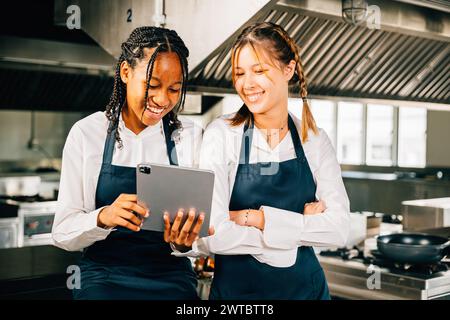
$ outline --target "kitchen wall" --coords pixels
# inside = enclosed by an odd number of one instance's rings
[[[183,115],[184,118],[187,118],[193,121],[200,126],[205,129],[209,123],[218,117],[224,114],[227,114],[235,112],[242,106],[242,101],[238,95],[230,94],[225,94],[222,99],[206,112],[201,115]]]
[[[14,111],[2,110],[0,113],[0,143],[0,161],[21,161],[46,159],[46,157],[43,152],[36,150],[31,150],[27,148],[28,143],[31,135],[31,123],[32,115],[31,111]],[[41,112],[35,112],[35,136],[36,140],[45,152],[52,158],[60,158],[67,134],[74,123],[84,116],[84,113],[76,112]]]
[[[0,161],[34,160],[45,159],[44,154],[37,150],[31,150],[27,147],[31,134],[31,111],[22,111],[2,110],[0,113],[0,134],[2,138],[0,141]],[[86,113],[78,112],[49,112],[39,111],[35,113],[35,137],[46,153],[55,158],[60,158],[66,137],[72,125],[77,121],[86,115]],[[429,110],[427,118],[427,166],[442,167],[450,167],[450,148],[446,146],[446,138],[450,137],[450,111],[441,111]],[[225,95],[224,99],[208,112],[200,116],[184,116],[195,121],[204,128],[211,121],[220,115],[237,111],[242,103],[239,97],[235,95]],[[300,115],[300,108],[298,112]]]
[[[223,94],[223,99],[216,104],[207,112],[201,115],[184,115],[184,117],[189,119],[193,121],[204,128],[206,128],[208,124],[221,115],[230,114],[238,111],[243,103],[240,97],[236,94]],[[288,104],[289,111],[293,113],[297,117],[301,118],[301,114],[302,108],[300,99],[289,99]]]
[[[429,110],[427,118],[427,144],[426,159],[427,166],[441,167],[450,167],[450,113],[449,111],[439,111]]]
[[[429,109],[427,112],[427,127],[426,150],[426,167],[450,167],[450,148],[448,142],[448,138],[450,138],[450,105],[448,110],[439,111]],[[223,99],[208,112],[200,116],[188,116],[192,119],[204,127],[211,121],[220,115],[236,112],[242,104],[242,100],[236,94],[226,94]],[[299,99],[289,99],[289,110],[298,117],[301,117],[301,104]],[[423,108],[428,106],[424,103]]]

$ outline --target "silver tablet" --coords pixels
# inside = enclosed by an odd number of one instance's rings
[[[180,207],[184,209],[187,213],[190,208],[196,208],[196,221],[200,212],[204,212],[205,218],[199,236],[207,236],[209,225],[214,183],[214,174],[212,171],[190,168],[176,166],[146,163],[137,165],[137,188],[138,204],[150,210],[150,216],[145,219],[142,229],[156,231],[164,231],[164,223],[163,218],[164,212],[169,212],[172,223]]]

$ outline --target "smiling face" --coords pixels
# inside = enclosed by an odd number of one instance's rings
[[[247,44],[236,50],[233,70],[234,76],[234,84],[237,92],[249,109],[254,114],[273,114],[280,111],[283,108],[287,108],[288,90],[288,82],[294,72],[291,64],[287,65],[283,65],[274,59],[270,57],[268,52],[264,49],[260,50],[256,47]]]
[[[183,77],[181,64],[177,53],[173,52],[160,52],[155,59],[148,94],[147,101],[145,101],[145,94],[147,78],[147,67],[150,59],[155,49],[144,49],[145,57],[137,62],[133,69],[128,63],[124,61],[121,66],[121,77],[123,82],[126,83],[126,108],[124,108],[124,119],[128,127],[143,128],[157,124],[160,120],[174,108],[180,99],[182,86]]]

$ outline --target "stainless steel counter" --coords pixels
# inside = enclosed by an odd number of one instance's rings
[[[419,300],[424,300],[439,299],[450,300],[450,270],[430,275],[424,275],[388,269],[386,268],[379,268],[380,282],[380,289],[368,289],[368,278],[374,275],[373,271],[368,270],[369,266],[358,260],[343,260],[337,257],[329,257],[317,256],[325,272],[331,295],[336,297],[348,299],[381,300],[402,300],[406,299]]]

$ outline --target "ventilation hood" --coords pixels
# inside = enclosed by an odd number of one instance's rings
[[[0,108],[72,111],[91,111],[104,109],[112,91],[113,69],[121,44],[135,27],[143,25],[163,25],[177,31],[190,49],[190,79],[186,113],[197,114],[206,112],[217,100],[205,96],[234,92],[231,81],[230,56],[231,46],[238,33],[246,26],[256,21],[270,21],[282,25],[299,44],[311,97],[340,97],[425,102],[429,104],[450,105],[450,6],[447,1],[368,1],[381,9],[380,29],[371,29],[364,26],[352,26],[341,19],[341,0],[283,0],[279,1],[259,0],[182,0],[124,0],[98,1],[76,0],[42,0],[54,11],[50,17],[53,30],[45,32],[49,37],[41,37],[1,33],[0,50]],[[70,30],[65,27],[68,16],[67,9],[69,5],[78,5],[81,13],[81,31]],[[75,32],[83,33],[87,41],[67,41]],[[57,28],[64,35],[56,39],[51,36]],[[29,1],[17,1],[14,6],[31,5]]]
[[[352,26],[341,19],[341,1],[322,0],[306,1],[283,0],[278,2],[263,14],[252,21],[269,21],[282,25],[296,41],[301,48],[301,56],[308,82],[309,95],[313,97],[347,97],[427,102],[439,104],[450,104],[450,3],[435,1],[431,9],[431,1],[424,1],[423,6],[415,6],[420,1],[370,1],[370,4],[378,5],[381,10],[381,22],[380,29],[371,29],[361,26]],[[231,80],[230,54],[233,37],[230,37],[215,50],[191,72],[193,90],[219,92],[233,92]]]

